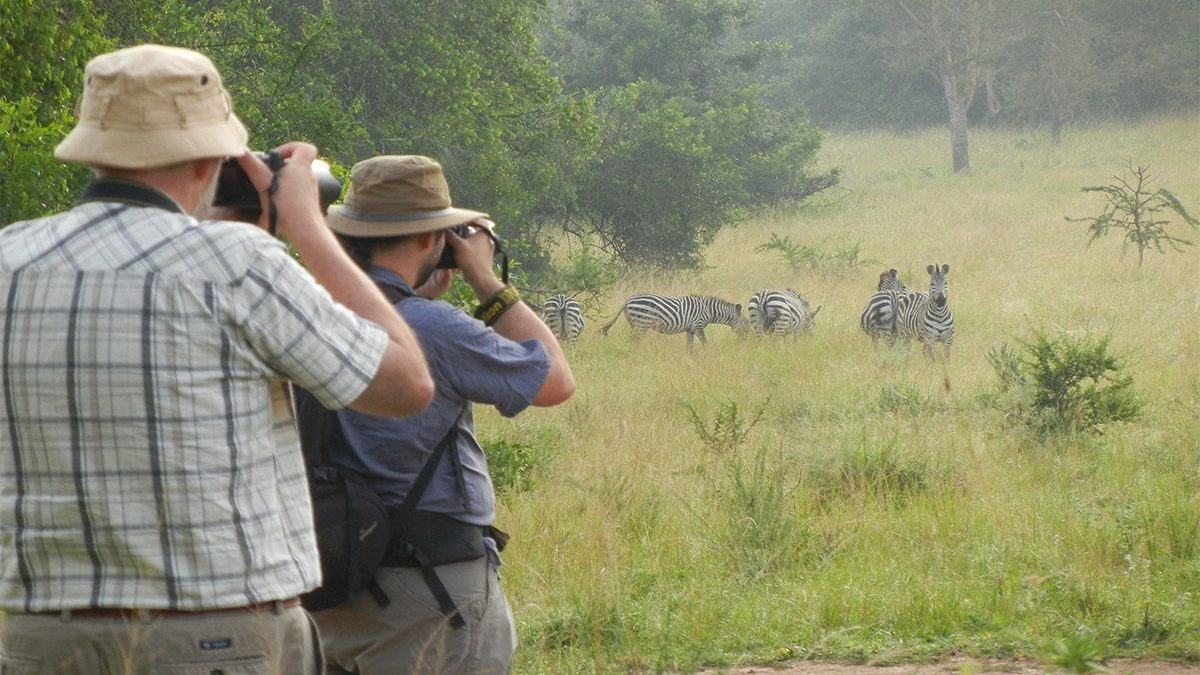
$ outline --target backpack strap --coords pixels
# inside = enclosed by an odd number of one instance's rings
[[[457,453],[458,425],[469,404],[465,401],[449,430],[427,460],[401,506],[396,509],[392,518],[402,518],[414,512],[432,479],[440,460],[452,446]],[[465,622],[448,591],[436,573],[435,565],[421,548],[407,544],[405,548],[419,565],[424,579],[444,615],[448,617],[451,627],[458,629],[465,626]]]

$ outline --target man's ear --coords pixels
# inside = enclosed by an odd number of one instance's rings
[[[440,237],[444,236],[446,230],[436,230],[434,231],[426,232],[416,235],[422,249],[433,249],[437,244]]]

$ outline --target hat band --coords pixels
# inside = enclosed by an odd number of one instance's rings
[[[402,222],[426,220],[456,214],[457,208],[449,207],[435,211],[412,212],[397,214],[381,214],[365,213],[351,209],[343,205],[341,211],[343,216],[356,220],[376,222]]]

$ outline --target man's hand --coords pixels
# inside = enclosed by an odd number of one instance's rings
[[[291,239],[291,234],[296,230],[310,227],[315,224],[324,225],[320,202],[318,182],[311,165],[317,156],[317,148],[311,144],[299,142],[290,142],[275,149],[285,161],[278,172],[272,172],[265,162],[248,150],[236,159],[261,196],[262,213],[257,226],[270,231],[271,203],[274,202],[277,232]]]

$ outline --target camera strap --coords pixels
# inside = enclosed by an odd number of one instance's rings
[[[272,175],[272,179],[266,191],[268,202],[268,232],[272,237],[276,236],[278,213],[274,197],[279,187],[279,181],[278,170],[273,170]],[[278,153],[271,151],[270,153],[274,158],[278,158]]]
[[[89,183],[82,192],[77,203],[81,203],[97,201],[106,202],[118,202],[136,206],[158,208],[169,211],[179,213],[183,212],[178,204],[161,192],[143,184],[112,178],[100,178]]]

